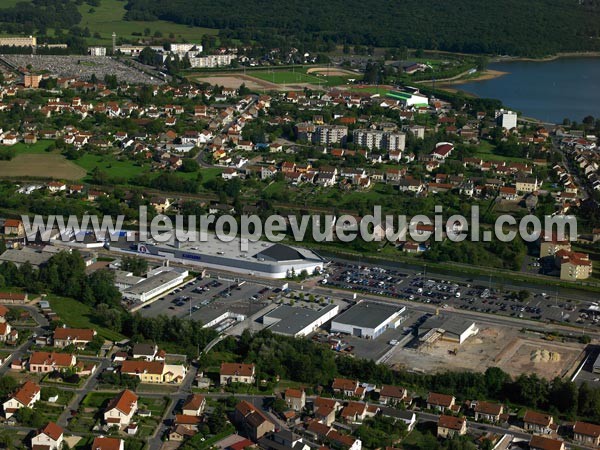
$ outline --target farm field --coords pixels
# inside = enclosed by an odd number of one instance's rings
[[[19,154],[10,161],[0,161],[0,177],[9,178],[29,177],[38,178],[51,178],[65,180],[77,180],[85,176],[86,171],[72,162],[65,159],[62,155],[55,153],[41,153],[34,152]]]

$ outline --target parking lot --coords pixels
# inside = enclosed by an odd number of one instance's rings
[[[429,275],[396,269],[340,264],[331,265],[324,285],[366,293],[436,305],[443,309],[449,308],[551,322],[577,323],[600,328],[600,322],[595,316],[585,313],[586,307],[585,302],[566,300],[557,296],[555,292],[542,292],[538,289],[507,290],[493,285],[491,281],[487,283],[471,279],[453,280],[443,278],[438,275]]]
[[[181,288],[176,289],[170,293],[144,306],[139,310],[142,315],[148,317],[155,317],[160,315],[175,316],[182,318],[189,317],[207,324],[221,331],[235,324],[238,320],[234,317],[230,317],[216,323],[211,323],[227,312],[239,318],[252,316],[270,304],[269,297],[274,298],[277,294],[273,290],[260,285],[247,282],[238,282],[208,278],[203,280],[197,279],[189,282]]]

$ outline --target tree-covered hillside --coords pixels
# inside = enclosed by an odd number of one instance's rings
[[[131,20],[153,20],[158,18],[184,24],[223,29],[225,35],[246,41],[257,40],[266,45],[294,45],[308,49],[345,43],[389,47],[401,46],[462,52],[540,56],[558,52],[593,50],[600,49],[600,10],[596,1],[560,0],[335,0],[289,0],[284,2],[272,0],[232,0],[225,2],[206,0],[129,0],[127,18]]]

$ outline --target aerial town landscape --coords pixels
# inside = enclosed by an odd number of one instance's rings
[[[369,450],[553,450],[600,449],[600,251],[600,6],[596,0],[456,1],[442,5],[432,0],[299,2],[176,0],[0,0],[0,448],[43,450]]]

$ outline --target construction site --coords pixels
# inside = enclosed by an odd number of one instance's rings
[[[425,331],[421,338],[417,338],[408,346],[395,348],[386,362],[394,368],[423,373],[439,372],[447,370],[458,371],[462,370],[483,372],[490,367],[498,367],[513,376],[517,376],[523,373],[533,373],[548,379],[571,376],[585,356],[584,345],[576,343],[569,343],[546,340],[538,335],[514,328],[496,326],[489,324],[477,324],[477,331],[461,342],[452,338],[444,338],[444,333],[436,329]]]

